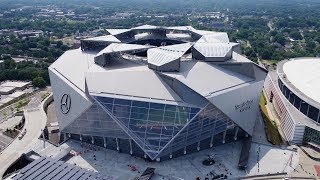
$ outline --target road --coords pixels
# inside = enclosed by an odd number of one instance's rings
[[[22,154],[27,152],[34,147],[35,144],[39,141],[38,139],[41,134],[41,129],[44,129],[45,125],[46,125],[47,117],[45,113],[41,107],[43,103],[41,103],[39,108],[32,111],[25,111],[25,126],[24,126],[27,131],[27,132],[24,137],[20,140],[17,137],[0,155],[0,177],[2,177],[8,167],[18,159]]]

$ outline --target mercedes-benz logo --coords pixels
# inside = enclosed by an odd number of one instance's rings
[[[69,94],[64,94],[61,99],[61,102],[60,107],[63,114],[67,114],[70,110],[71,106],[71,98]]]

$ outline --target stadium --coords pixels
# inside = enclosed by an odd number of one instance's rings
[[[320,107],[320,95],[319,97],[320,83],[319,79],[320,77],[319,71],[320,65],[320,58],[294,58],[296,59],[284,60],[278,63],[276,72],[270,72],[267,77],[264,85],[268,100],[272,103],[275,110],[279,117],[281,128],[286,139],[291,144],[309,144],[317,147],[320,143],[319,137],[320,135],[320,126],[319,128],[320,115],[319,111]]]
[[[267,71],[240,54],[240,44],[229,42],[228,33],[198,30],[189,26],[165,27],[144,25],[129,29],[107,29],[108,35],[81,40],[81,48],[67,51],[55,62],[49,67],[49,71],[57,117],[61,134],[63,140],[70,138],[97,145],[154,161],[161,161],[215,146],[216,145],[252,136],[255,123],[257,117],[259,100]]]

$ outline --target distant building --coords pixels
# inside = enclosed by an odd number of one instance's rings
[[[14,92],[16,88],[14,87],[9,86],[9,87],[4,86],[0,86],[0,95],[8,95]]]
[[[232,141],[252,135],[254,126],[258,111],[258,106],[264,81],[267,74],[266,70],[239,54],[240,44],[229,42],[228,33],[197,30],[189,26],[163,27],[144,25],[130,29],[107,29],[108,35],[81,40],[81,48],[67,51],[49,67],[49,72],[60,130],[63,138],[71,138],[91,143],[122,152],[158,161],[176,157],[211,147],[217,144]]]
[[[14,81],[7,81],[1,84],[0,85],[0,95],[8,95],[12,93],[17,90],[22,90],[26,89],[30,84],[31,86],[31,82]]]
[[[16,90],[23,90],[27,88],[28,86],[32,84],[32,82],[28,81],[29,82],[17,81],[7,81],[5,82],[1,84],[0,83],[0,88],[7,87],[13,87],[15,91]]]
[[[9,96],[5,96],[5,98],[1,98],[0,101],[0,106],[10,104],[16,102],[22,98],[26,95],[26,93],[21,91],[17,91],[15,92],[11,93],[13,94],[4,94]]]
[[[280,127],[284,134],[287,141],[292,144],[312,143],[320,145],[320,92],[320,58],[294,58],[296,59],[284,60],[278,63],[276,72],[270,72],[267,77],[264,86],[267,96],[269,102],[272,102],[275,110],[280,118]]]
[[[34,31],[28,30],[21,30],[19,31],[15,31],[16,34],[20,37],[38,37],[43,35],[43,31],[41,30],[32,30]]]

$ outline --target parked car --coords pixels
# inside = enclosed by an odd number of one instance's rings
[[[27,131],[25,128],[19,135],[18,137],[20,141],[22,138],[23,138]]]

